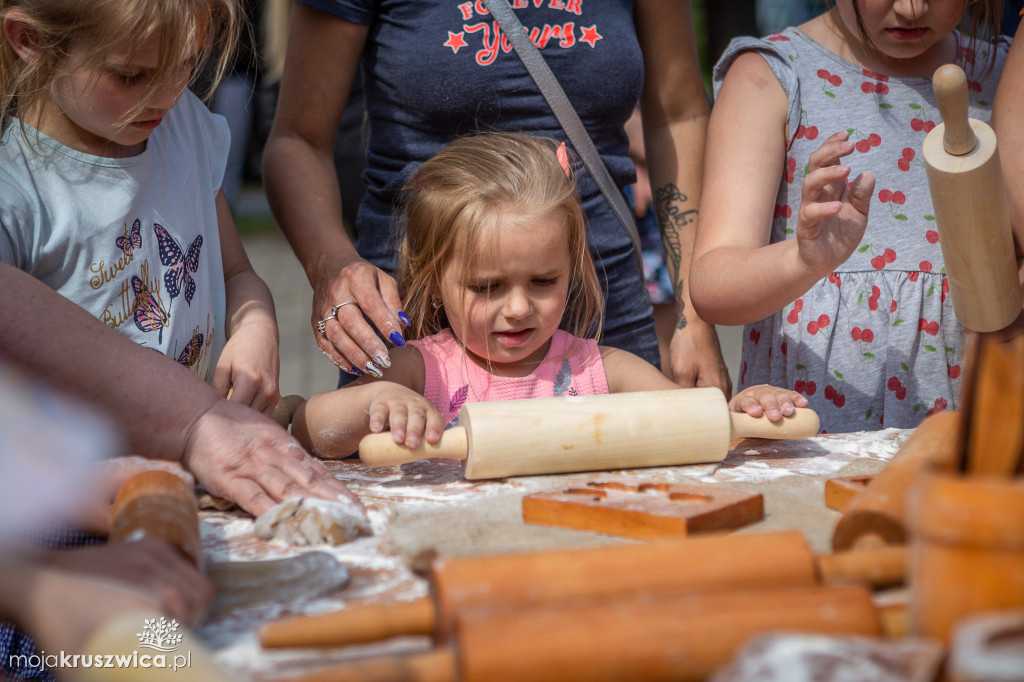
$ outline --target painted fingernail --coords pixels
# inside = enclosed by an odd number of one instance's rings
[[[373,356],[373,361],[384,368],[388,368],[392,365],[389,357],[386,353],[382,352],[378,352]]]
[[[404,347],[406,344],[404,337],[397,331],[393,331],[389,336],[390,341],[397,347]]]
[[[352,366],[347,371],[352,374],[356,376],[364,376],[365,372],[354,366]]]
[[[399,311],[397,314],[398,317],[403,324],[408,325],[412,323],[404,311]]]
[[[383,375],[381,370],[375,365],[371,361],[365,365],[365,372],[370,374],[380,379]]]

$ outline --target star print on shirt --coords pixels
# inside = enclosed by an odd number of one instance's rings
[[[588,43],[593,49],[597,41],[604,38],[596,31],[596,24],[589,27],[581,27],[582,34],[579,41]]]
[[[456,55],[461,47],[467,47],[467,44],[464,39],[464,32],[455,33],[450,31],[448,33],[448,40],[443,45],[451,48]]]

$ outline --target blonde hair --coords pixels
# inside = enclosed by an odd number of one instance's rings
[[[27,24],[40,57],[29,62],[21,59],[5,36],[0,42],[0,108],[4,120],[11,116],[24,117],[26,112],[41,111],[53,79],[60,74],[72,45],[85,46],[84,63],[86,67],[102,67],[113,50],[127,47],[130,60],[137,46],[159,34],[159,60],[154,77],[126,121],[146,108],[149,102],[176,74],[178,67],[197,50],[192,70],[191,84],[207,62],[215,64],[213,80],[204,96],[211,94],[230,63],[244,21],[237,0],[0,0],[0,20],[16,10],[19,19]]]
[[[485,133],[455,139],[418,169],[406,187],[407,197],[404,215],[405,236],[400,249],[399,282],[404,294],[404,307],[413,323],[407,332],[410,338],[423,338],[450,326],[443,307],[435,307],[432,300],[439,293],[443,271],[450,259],[461,253],[460,271],[467,274],[473,261],[496,236],[496,221],[510,213],[523,218],[538,218],[557,212],[564,213],[570,258],[569,289],[566,305],[568,330],[577,337],[596,336],[603,319],[603,304],[596,271],[587,246],[586,225],[576,191],[576,180],[561,164],[557,155],[559,145],[555,140],[518,133]]]

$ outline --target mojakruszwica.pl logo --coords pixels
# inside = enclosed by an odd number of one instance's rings
[[[142,632],[135,634],[139,639],[138,649],[129,653],[105,654],[69,654],[62,651],[58,654],[48,654],[44,651],[31,655],[10,655],[9,665],[13,669],[37,669],[41,671],[46,669],[79,668],[169,668],[175,670],[191,668],[191,651],[176,653],[182,646],[183,634],[175,632],[179,626],[176,620],[158,619],[144,619]],[[158,653],[149,653],[144,650],[152,650]]]

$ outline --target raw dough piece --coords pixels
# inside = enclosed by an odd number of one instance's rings
[[[209,566],[207,573],[216,590],[216,595],[209,611],[214,614],[269,602],[284,603],[301,598],[312,599],[341,589],[347,585],[350,578],[348,569],[333,556],[325,552],[315,551],[304,553],[297,556],[263,561],[233,561],[216,563]]]
[[[258,537],[265,540],[277,539],[288,545],[337,545],[346,543],[362,535],[368,535],[372,532],[367,517],[350,503],[329,501],[317,498],[292,498],[277,505],[258,518],[255,524],[255,532]]]

